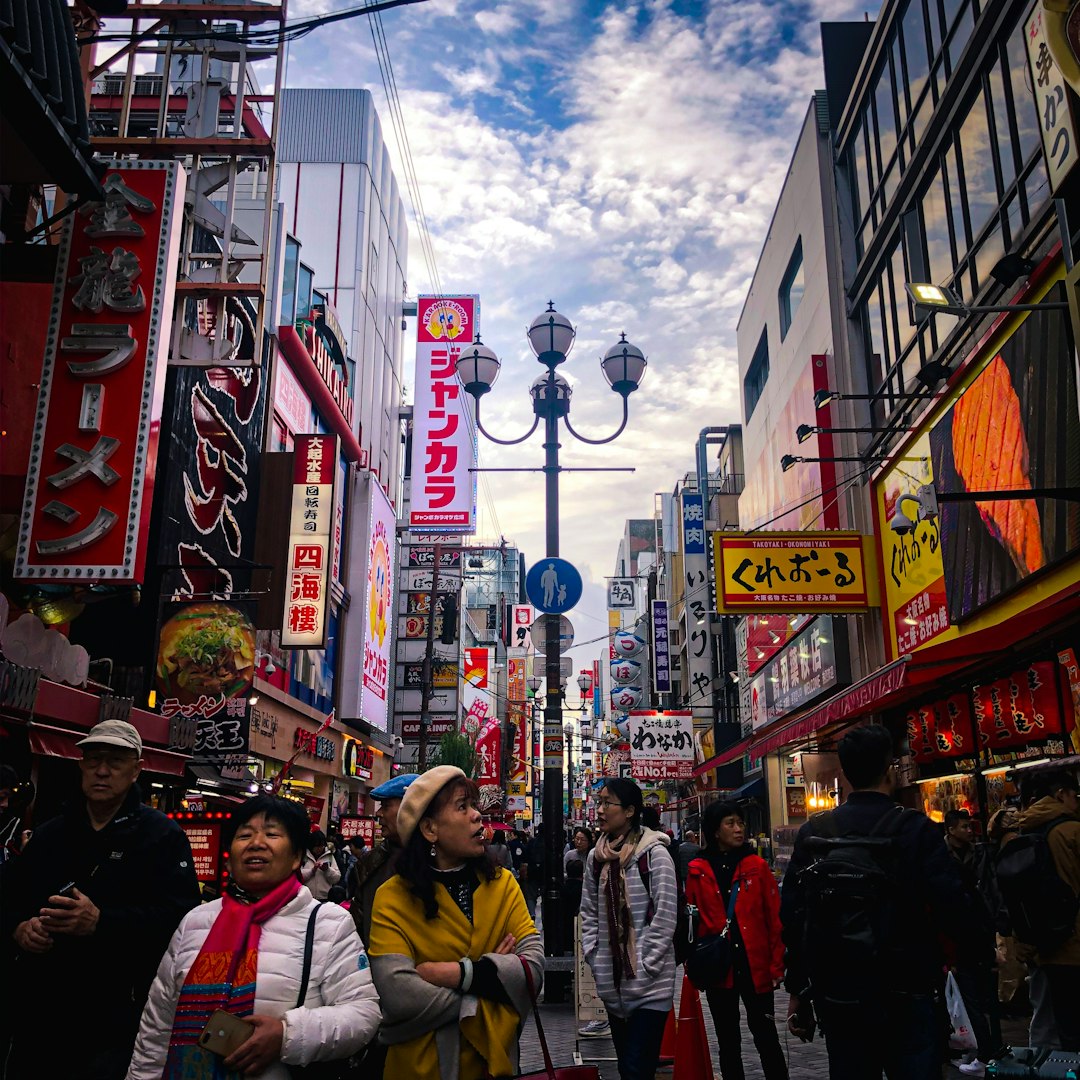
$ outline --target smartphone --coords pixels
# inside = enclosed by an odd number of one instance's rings
[[[67,898],[74,898],[74,894],[76,890],[76,881],[72,881],[57,891],[56,895],[57,895]]]
[[[238,1049],[251,1035],[256,1028],[253,1024],[222,1009],[218,1009],[212,1014],[199,1038],[200,1045],[223,1057],[228,1057]]]

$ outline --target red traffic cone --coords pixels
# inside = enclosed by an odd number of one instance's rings
[[[668,1014],[660,1051],[660,1064],[670,1064],[674,1060],[676,1052],[677,1025],[674,1007]]]
[[[713,1080],[712,1063],[699,992],[690,981],[688,977],[684,976],[678,1016],[676,1036],[676,1048],[672,1080]]]

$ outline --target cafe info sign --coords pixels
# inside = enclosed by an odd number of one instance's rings
[[[412,483],[409,528],[414,531],[434,531],[447,534],[475,532],[477,447],[470,402],[457,376],[455,364],[463,345],[467,345],[478,331],[479,297],[474,295],[453,297],[418,297],[418,330],[413,414]]]
[[[46,343],[14,570],[17,578],[138,583],[143,580],[171,324],[185,174],[175,163],[143,161],[108,170],[103,182],[104,201],[84,204],[65,221],[58,253],[50,326]]]
[[[329,575],[330,539],[335,514],[334,487],[339,456],[338,437],[326,435],[299,435],[295,437],[291,519],[287,558],[285,612],[280,642],[282,648],[324,648],[326,642]]]
[[[713,535],[718,603],[720,612],[776,613],[781,614],[830,612],[849,613],[865,611],[879,602],[875,564],[868,550],[868,540],[857,533],[831,532],[767,532],[748,534],[718,532]]]

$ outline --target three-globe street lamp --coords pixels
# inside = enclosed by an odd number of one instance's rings
[[[531,437],[543,419],[544,429],[546,515],[546,557],[559,557],[559,475],[566,470],[559,463],[559,420],[563,421],[569,434],[582,443],[599,445],[611,442],[624,431],[628,418],[628,396],[640,386],[647,365],[643,352],[626,340],[625,334],[601,359],[601,369],[610,386],[622,399],[622,420],[616,432],[598,440],[577,433],[569,421],[572,386],[556,371],[570,353],[576,334],[572,324],[549,303],[548,310],[534,319],[527,332],[530,345],[538,361],[548,370],[530,385],[534,421],[528,433],[513,439],[498,438],[484,429],[480,416],[480,401],[496,381],[502,364],[493,350],[482,343],[478,334],[474,342],[462,348],[455,367],[465,391],[473,397],[476,427],[490,442],[506,446],[520,444]],[[562,820],[563,756],[561,751],[563,695],[560,674],[561,645],[558,630],[546,632],[545,652],[544,759],[543,818],[545,829],[544,918],[545,953],[550,956],[563,955],[562,882]]]

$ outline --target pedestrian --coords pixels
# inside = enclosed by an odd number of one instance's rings
[[[344,865],[341,882],[347,894],[351,900],[351,884],[355,879],[355,867],[364,856],[368,849],[363,837],[358,834],[345,841],[344,854]]]
[[[940,1080],[942,1057],[935,1002],[941,986],[944,959],[938,932],[962,941],[972,901],[935,825],[922,813],[895,804],[894,746],[889,732],[881,725],[867,725],[848,732],[837,745],[841,768],[853,790],[843,805],[816,815],[800,828],[780,894],[790,1031],[803,1039],[812,1038],[816,1015],[825,1036],[831,1080],[865,1080],[885,1073],[892,1080]]]
[[[544,836],[538,827],[528,841],[519,875],[521,887],[530,917],[536,919],[536,906],[542,890],[546,860]]]
[[[313,896],[318,900],[324,900],[328,898],[329,889],[340,882],[342,874],[332,851],[328,848],[326,836],[319,830],[315,830],[309,835],[300,873],[302,883],[308,886]]]
[[[583,868],[588,855],[595,843],[592,832],[587,826],[577,826],[573,831],[570,848],[564,855],[564,872],[568,872],[572,863],[579,862]]]
[[[674,865],[669,854],[667,836],[642,824],[643,799],[640,787],[628,779],[607,779],[599,793],[597,819],[602,834],[587,859],[581,905],[583,953],[593,972],[598,994],[607,1009],[621,1080],[654,1080],[665,1023],[673,1004],[675,975],[673,936],[677,919],[678,889]]]
[[[515,877],[520,878],[520,872],[526,846],[526,835],[520,830],[515,830],[512,834],[508,844],[511,854]]]
[[[577,826],[573,831],[570,850],[564,854],[564,878],[562,888],[563,939],[569,950],[574,950],[577,934],[577,920],[580,910],[585,868],[588,854],[594,844],[592,831],[587,826]],[[591,1029],[586,1035],[593,1034]],[[588,1023],[583,1027],[591,1027]]]
[[[1022,996],[1017,1000],[1019,991],[1026,978],[1027,971],[1022,959],[1020,946],[1013,935],[1008,911],[997,884],[996,873],[996,859],[1006,839],[1019,832],[1020,813],[1018,807],[1007,805],[996,811],[989,820],[987,830],[988,843],[976,847],[977,873],[980,892],[991,909],[995,924],[997,979],[997,992],[1000,1014],[1015,1016],[1026,1015]]]
[[[141,735],[133,725],[116,719],[95,725],[79,746],[82,794],[59,816],[38,827],[18,858],[6,862],[3,869],[2,920],[4,937],[18,948],[15,960],[6,971],[7,1005],[13,1032],[6,1073],[8,1080],[53,1077],[69,1080],[115,1080],[125,1075],[142,1011],[158,963],[183,915],[199,903],[199,890],[188,840],[174,820],[142,803],[136,782],[143,764]]]
[[[319,904],[298,877],[310,823],[298,804],[273,795],[259,795],[243,803],[233,812],[229,849],[230,882],[222,898],[193,910],[182,920],[161,963],[144,1010],[127,1080],[204,1080],[241,1074],[272,1080],[288,1080],[291,1067],[349,1058],[374,1037],[381,1015],[365,952],[348,913],[332,903]],[[245,1020],[253,1027],[240,1046],[223,1058],[202,1044],[201,1035],[218,1009]],[[306,985],[301,1001],[297,989]]]
[[[1077,778],[1066,771],[1055,770],[1036,778],[1034,790],[1034,800],[1022,814],[1020,820],[1021,834],[1043,831],[1058,877],[1080,898],[1080,803]],[[1068,1051],[1080,1051],[1080,911],[1078,909],[1074,932],[1054,947],[1040,948],[1037,958],[1038,967],[1045,980],[1054,1023],[1061,1048]]]
[[[745,822],[739,806],[729,801],[709,804],[701,821],[706,844],[701,856],[689,863],[685,902],[698,910],[695,941],[724,933],[729,909],[733,912],[728,932],[732,966],[714,986],[706,988],[706,998],[714,1019],[722,1080],[745,1080],[741,1053],[741,1026],[739,1004],[741,998],[766,1080],[787,1080],[788,1072],[774,1020],[774,990],[780,986],[784,975],[779,889],[769,866],[746,842]]]
[[[407,789],[397,815],[397,829],[403,846],[394,876],[378,890],[373,911],[370,950],[373,974],[383,1007],[384,1025],[379,1038],[388,1045],[386,1075],[421,1080],[471,1080],[512,1076],[518,1072],[518,1036],[532,1003],[529,981],[539,992],[543,971],[543,948],[516,882],[508,871],[495,865],[486,847],[476,784],[455,766],[438,766],[420,775]]]
[[[513,867],[513,863],[511,853],[509,848],[503,840],[501,832],[497,829],[493,834],[488,846],[490,852],[497,865],[504,868],[512,873]]]
[[[957,948],[951,968],[966,1009],[977,1044],[976,1051],[965,1054],[958,1067],[962,1074],[980,1076],[985,1074],[985,1066],[1001,1046],[1000,1025],[997,1014],[995,962],[996,958],[996,944],[993,915],[979,886],[979,866],[983,859],[977,861],[973,827],[970,812],[962,808],[947,810],[944,816],[945,842],[947,849],[958,864],[965,887],[973,899],[970,915],[970,933],[964,945]]]
[[[683,840],[679,847],[677,864],[681,879],[685,883],[687,879],[690,863],[701,855],[703,850],[699,842],[699,833],[693,829],[688,829],[683,832]]]

